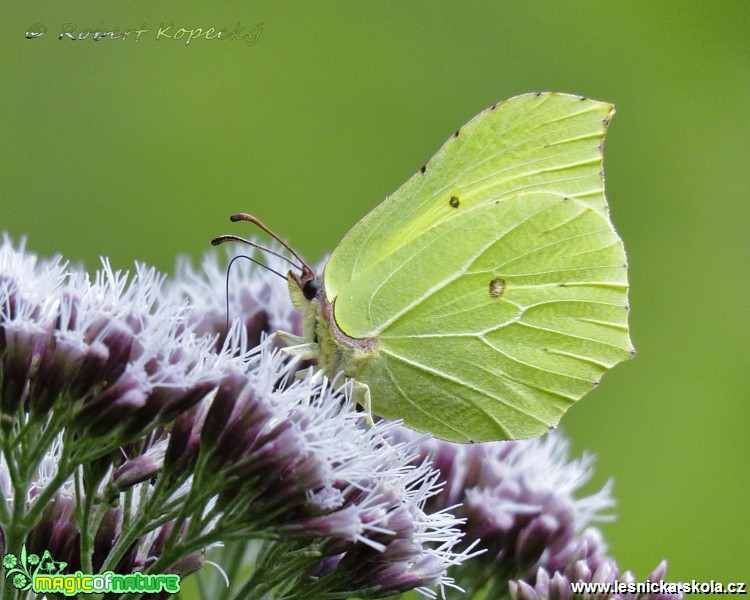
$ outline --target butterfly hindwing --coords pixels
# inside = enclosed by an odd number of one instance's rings
[[[336,301],[337,322],[344,331],[354,331],[358,337],[375,337],[379,344],[377,355],[356,377],[370,387],[374,413],[387,417],[402,418],[407,425],[449,439],[468,441],[521,438],[539,434],[556,424],[566,409],[596,384],[604,372],[630,355],[631,348],[627,332],[626,273],[623,248],[607,220],[583,202],[550,194],[532,194],[477,208],[467,218],[445,222],[393,254],[394,266],[377,265],[366,272],[359,288],[349,287]],[[371,331],[357,331],[345,317],[354,313],[370,318]]]

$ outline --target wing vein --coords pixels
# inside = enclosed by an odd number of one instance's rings
[[[536,416],[527,412],[495,395],[486,390],[484,390],[462,380],[412,360],[406,358],[389,350],[383,350],[385,353],[390,355],[393,359],[398,360],[414,368],[454,383],[459,386],[476,392],[493,399],[510,409],[545,425],[547,424]],[[505,434],[507,436],[508,432],[505,426],[493,415],[489,414],[486,410],[482,410],[475,401],[467,398],[461,398],[479,409],[485,414],[490,417]],[[510,381],[518,382],[510,378],[506,378]],[[500,376],[505,378],[505,373]]]

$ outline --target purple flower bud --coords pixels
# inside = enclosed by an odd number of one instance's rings
[[[551,600],[568,600],[570,593],[570,588],[569,581],[560,572],[556,572],[551,579],[544,569],[540,569],[540,573],[544,574],[541,578],[545,581],[545,587],[548,591],[548,598]],[[536,579],[540,579],[539,574]],[[550,582],[547,584],[547,580]]]
[[[196,425],[196,410],[184,412],[176,418],[169,436],[168,443],[164,458],[164,476],[174,478],[192,469],[197,459],[199,447],[199,438],[193,433]]]
[[[124,372],[116,382],[89,400],[79,409],[74,417],[72,425],[78,429],[87,431],[89,435],[98,437],[110,434],[125,423],[137,410],[145,405],[150,386],[147,375],[142,369],[132,368]]]
[[[212,381],[204,381],[190,385],[185,385],[175,389],[172,387],[170,397],[164,398],[159,413],[160,420],[163,422],[168,422],[187,411],[207,396],[216,384]]]
[[[50,342],[51,332],[46,324],[41,324],[30,321],[19,320],[2,324],[5,350],[2,360],[2,370],[3,374],[0,401],[0,410],[7,415],[14,415],[27,392],[32,371],[36,370],[37,364]]]
[[[109,349],[102,341],[95,341],[90,344],[88,344],[82,359],[80,368],[73,374],[70,383],[70,392],[72,396],[80,398],[88,395],[93,388],[99,384],[103,379],[104,370],[110,355]]]
[[[132,352],[135,341],[132,333],[121,325],[114,323],[109,324],[102,336],[101,340],[109,350],[107,359],[100,375],[100,380],[106,383],[114,381],[122,375],[128,366],[128,360]]]
[[[208,449],[214,447],[223,433],[241,394],[253,394],[250,388],[244,389],[247,383],[247,378],[239,373],[229,372],[223,378],[211,403],[211,407],[206,416],[201,435],[201,445]],[[249,400],[243,399],[243,403],[252,404]]]
[[[83,362],[85,354],[81,346],[70,339],[63,337],[52,340],[43,353],[30,395],[29,411],[34,414],[44,414],[48,412],[61,394],[67,389],[72,378]]]
[[[550,544],[551,540],[558,530],[558,521],[551,515],[544,514],[534,519],[530,523],[519,532],[516,544],[515,558],[516,566],[518,572],[524,572],[536,563],[541,558],[544,551]]]
[[[134,485],[150,479],[154,477],[161,471],[164,459],[164,455],[168,441],[164,439],[143,454],[138,455],[134,458],[129,460],[116,470],[112,478],[112,483],[121,489],[125,489]]]
[[[335,572],[344,555],[342,554],[331,556],[326,558],[309,570],[308,575],[309,576],[316,579],[321,579],[330,575]]]
[[[200,570],[206,564],[206,556],[204,551],[194,551],[181,559],[169,568],[166,572],[180,575],[183,579],[192,574]]]
[[[361,535],[364,529],[359,513],[359,508],[354,506],[347,507],[324,515],[306,518],[300,520],[281,523],[278,530],[282,535],[292,538],[296,537],[315,538],[335,537],[354,541]]]
[[[540,600],[534,588],[524,581],[511,581],[509,584],[509,588],[512,600]]]
[[[667,567],[667,563],[666,560],[662,560],[652,572],[648,575],[647,579],[654,581],[661,581],[665,579]]]
[[[571,572],[571,579],[575,581],[579,581],[590,582],[592,579],[592,572],[590,567],[585,560],[579,560],[574,563]]]

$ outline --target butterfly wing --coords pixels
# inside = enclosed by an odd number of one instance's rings
[[[355,377],[370,388],[373,412],[381,416],[403,419],[408,426],[457,442],[514,439],[536,435],[557,424],[564,411],[597,383],[603,372],[632,354],[627,327],[627,278],[623,247],[607,216],[601,172],[601,142],[612,109],[610,105],[563,95],[519,96],[481,114],[444,145],[430,163],[362,221],[344,239],[326,266],[325,285],[338,327],[351,337],[376,338],[379,346],[371,359],[359,365]]]

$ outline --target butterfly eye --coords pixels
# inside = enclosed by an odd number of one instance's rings
[[[318,294],[320,290],[321,286],[319,281],[316,277],[307,281],[304,285],[302,289],[303,294],[305,298],[309,301],[313,300]]]

